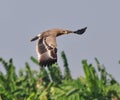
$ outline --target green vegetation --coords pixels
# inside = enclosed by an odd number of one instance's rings
[[[6,72],[4,74],[1,70],[0,73],[0,100],[120,100],[120,86],[118,82],[113,78],[111,74],[107,73],[107,72],[104,66],[103,67],[95,57],[95,59],[97,67],[95,67],[91,64],[88,64],[86,60],[83,60],[82,63],[84,71],[85,76],[81,76],[76,79],[73,79],[69,68],[68,65],[67,59],[64,52],[62,52],[61,55],[63,60],[64,70],[64,74],[62,74],[60,68],[57,64],[53,64],[52,66],[44,68],[40,67],[40,71],[31,70],[30,64],[26,63],[25,64],[25,69],[20,70],[18,71],[20,72],[16,73],[14,64],[12,59],[10,59],[7,63],[4,59],[0,58],[0,64],[2,64]],[[37,60],[33,57],[31,57],[31,60],[38,66],[39,66]]]

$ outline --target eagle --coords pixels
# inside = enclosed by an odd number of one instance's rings
[[[85,28],[82,28],[78,30],[74,31],[63,29],[56,28],[45,31],[39,34],[33,38],[32,37],[31,42],[36,40],[38,39],[36,46],[36,50],[38,58],[39,65],[42,67],[49,66],[50,66],[56,62],[57,62],[57,48],[56,37],[59,36],[66,34],[68,34],[72,33],[81,35],[82,34],[86,31],[87,27],[83,27]]]

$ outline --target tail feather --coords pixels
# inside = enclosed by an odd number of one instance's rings
[[[57,62],[57,54],[55,53],[53,54],[52,50],[49,54],[49,52],[44,52],[46,53],[41,54],[40,58],[38,58],[39,62],[39,65],[43,67],[51,65],[56,62]]]

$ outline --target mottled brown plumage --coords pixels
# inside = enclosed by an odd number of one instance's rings
[[[31,41],[34,41],[38,39],[37,45],[36,46],[36,50],[38,57],[38,59],[40,66],[47,66],[51,65],[56,62],[57,62],[57,50],[56,37],[64,34],[74,33],[77,34],[83,34],[87,28],[86,26],[85,28],[79,29],[81,30],[74,31],[59,29],[53,29],[43,32],[40,34],[31,39]]]

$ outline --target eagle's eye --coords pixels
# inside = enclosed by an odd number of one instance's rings
[[[68,34],[68,33],[65,29],[63,32],[64,34]]]

